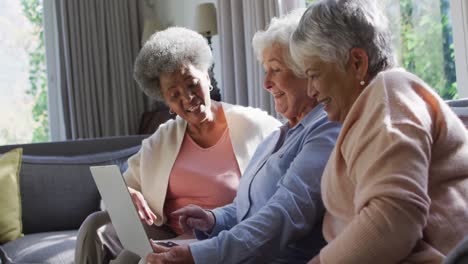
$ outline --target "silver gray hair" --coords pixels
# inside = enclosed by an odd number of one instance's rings
[[[319,0],[310,6],[306,11],[301,20],[299,25],[291,38],[291,51],[293,59],[304,69],[304,61],[313,56],[317,56],[324,61],[337,63],[343,71],[344,67],[348,61],[351,48],[361,48],[366,51],[369,61],[368,73],[372,79],[380,71],[396,66],[396,58],[391,41],[391,35],[387,20],[380,9],[376,6],[375,0]]]
[[[160,88],[160,74],[173,72],[185,65],[191,64],[198,69],[202,71],[207,72],[212,63],[212,55],[211,50],[205,38],[197,32],[181,27],[170,27],[168,29],[154,33],[141,49],[136,59],[134,66],[134,78],[140,87],[146,95],[162,100],[164,100]]]
[[[289,47],[289,41],[293,32],[295,31],[304,12],[305,12],[305,8],[299,8],[279,18],[275,17],[273,18],[265,31],[259,31],[255,33],[252,42],[253,49],[258,61],[262,62],[264,58],[262,58],[264,49],[272,47],[274,44],[278,44],[284,47],[283,59],[287,67],[293,71],[298,76],[304,77],[303,72],[297,63],[292,58]]]

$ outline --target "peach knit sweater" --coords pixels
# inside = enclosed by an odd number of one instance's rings
[[[417,77],[401,69],[394,69],[378,74],[364,90],[353,105],[345,120],[334,150],[326,167],[322,180],[322,194],[326,210],[323,229],[325,238],[329,243],[320,253],[321,263],[440,263],[445,256],[468,232],[468,132],[462,123],[438,95]]]

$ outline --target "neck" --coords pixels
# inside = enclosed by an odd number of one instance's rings
[[[289,125],[291,128],[295,126],[317,105],[317,103],[311,103],[302,107],[298,112],[298,113],[294,118],[288,119]]]
[[[211,110],[206,119],[201,122],[197,124],[194,124],[188,123],[187,128],[188,133],[191,135],[196,135],[205,134],[210,131],[216,128],[221,122],[218,121],[223,121],[221,117],[221,113],[222,109],[221,103],[212,100],[211,105]]]

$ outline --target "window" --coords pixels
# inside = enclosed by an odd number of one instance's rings
[[[0,111],[2,115],[0,122],[0,144],[10,144],[48,141],[49,137],[48,126],[47,99],[47,83],[45,63],[45,52],[43,36],[42,15],[42,0],[2,0],[0,4],[0,61],[0,74],[1,78],[0,87]]]
[[[388,18],[390,23],[390,27],[393,33],[393,43],[396,50],[399,65],[418,76],[429,84],[443,99],[453,99],[458,97],[455,63],[455,55],[453,42],[452,23],[450,12],[450,0],[383,0],[379,2]],[[310,5],[315,0],[306,0],[306,4]]]

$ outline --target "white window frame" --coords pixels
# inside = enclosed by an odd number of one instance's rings
[[[455,56],[457,83],[459,98],[468,98],[468,1],[464,0],[450,0],[450,7],[452,19],[453,36]]]
[[[49,128],[51,141],[59,141],[66,140],[61,97],[61,90],[59,86],[60,82],[60,76],[57,75],[57,68],[60,60],[57,47],[58,43],[57,24],[55,19],[56,15],[56,9],[55,0],[43,0],[43,12],[44,33],[46,52],[47,81],[48,99]]]

